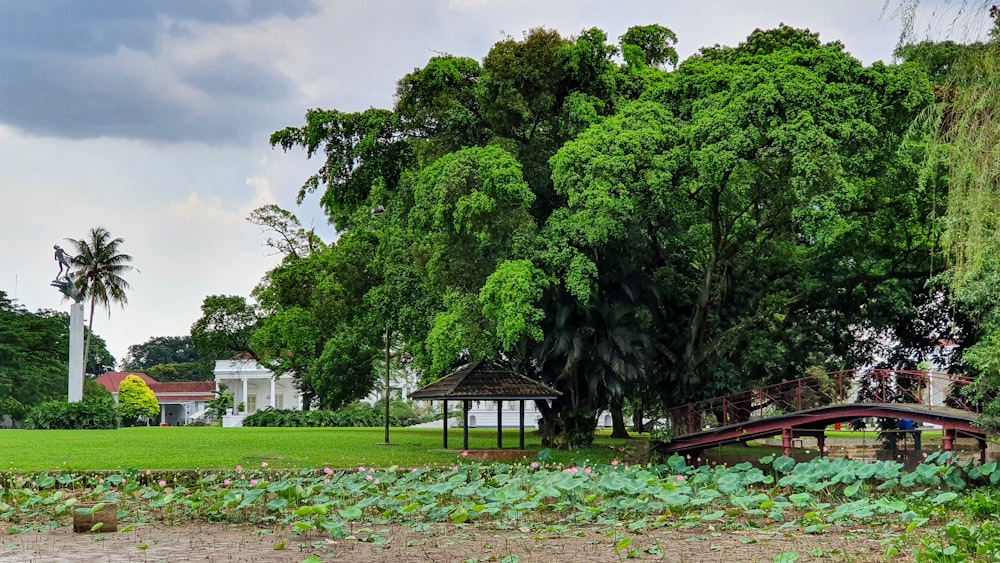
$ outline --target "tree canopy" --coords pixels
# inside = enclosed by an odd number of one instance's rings
[[[15,418],[22,418],[28,408],[46,401],[66,398],[68,389],[69,319],[66,313],[48,310],[42,310],[32,313],[10,300],[5,292],[0,289],[0,415],[11,415]],[[107,350],[103,339],[95,334],[88,362],[88,373],[103,372],[114,367],[114,359]]]
[[[597,28],[569,38],[541,28],[498,42],[482,60],[439,54],[399,81],[395,107],[354,113],[310,109],[304,125],[275,132],[271,145],[324,159],[298,196],[315,190],[340,238],[330,246],[316,242],[287,211],[263,209],[284,259],[258,286],[247,350],[282,373],[293,372],[310,403],[331,409],[367,392],[385,338],[431,381],[468,359],[488,359],[511,367],[563,390],[561,399],[541,405],[547,430],[563,433],[566,446],[587,443],[598,409],[611,408],[619,434],[625,407],[656,409],[825,369],[880,365],[913,367],[955,324],[949,294],[934,287],[932,257],[941,235],[932,219],[948,195],[921,182],[930,131],[912,125],[935,101],[926,73],[915,63],[864,66],[837,43],[823,43],[815,33],[788,27],[755,31],[741,45],[708,47],[678,65],[673,31],[659,25],[630,28],[615,45]],[[224,326],[210,310],[196,327]]]

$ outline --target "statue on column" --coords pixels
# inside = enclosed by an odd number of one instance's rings
[[[62,248],[58,245],[54,245],[54,257],[60,266],[55,280],[50,285],[57,288],[67,297],[78,303],[82,302],[83,296],[71,273],[70,259]]]

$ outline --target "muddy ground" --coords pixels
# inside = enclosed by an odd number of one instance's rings
[[[565,526],[542,530],[517,529],[501,530],[439,524],[421,530],[403,526],[377,526],[354,530],[354,536],[336,541],[319,534],[309,535],[222,524],[187,524],[175,526],[157,524],[137,527],[130,531],[99,534],[77,534],[68,525],[41,532],[0,533],[0,563],[44,562],[299,562],[315,554],[323,561],[376,562],[392,561],[398,563],[425,561],[436,562],[603,562],[625,560],[631,554],[633,560],[684,562],[770,562],[783,553],[799,553],[798,561],[880,561],[893,533],[865,528],[828,530],[821,536],[767,529],[716,530],[705,526],[683,529],[660,528],[639,533],[591,525]],[[913,561],[906,554],[892,561]]]

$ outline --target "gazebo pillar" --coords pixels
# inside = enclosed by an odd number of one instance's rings
[[[470,403],[468,400],[463,400],[463,450],[468,451],[469,447],[469,429],[468,422]]]
[[[503,449],[502,440],[502,423],[503,401],[498,399],[497,404],[497,449]]]
[[[448,448],[448,408],[448,401],[444,399],[443,404],[443,448],[446,449]]]
[[[520,429],[519,438],[519,449],[523,451],[525,448],[525,402],[523,399],[519,401],[519,431]]]

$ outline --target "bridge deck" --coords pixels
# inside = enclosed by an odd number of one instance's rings
[[[676,437],[669,443],[660,443],[654,446],[654,451],[664,454],[700,450],[727,444],[781,435],[788,454],[792,436],[814,436],[821,440],[825,437],[825,428],[831,424],[869,417],[907,419],[929,424],[940,425],[944,431],[944,449],[950,450],[957,435],[971,436],[980,440],[985,444],[985,432],[974,425],[977,415],[973,412],[949,407],[907,403],[851,403],[826,406],[709,429]]]

